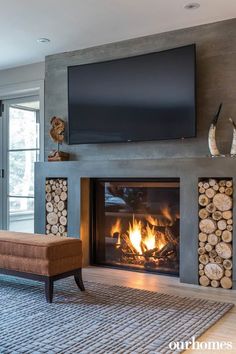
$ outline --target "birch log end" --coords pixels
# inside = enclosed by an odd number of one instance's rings
[[[207,287],[210,283],[210,281],[208,277],[204,275],[199,278],[199,283],[203,286]]]
[[[232,280],[228,277],[223,277],[220,281],[221,285],[224,289],[228,289],[232,288]]]
[[[224,270],[222,266],[218,264],[214,263],[208,263],[205,267],[205,274],[209,279],[214,280],[219,280],[223,277],[224,273]]]
[[[202,232],[208,234],[213,234],[216,229],[216,223],[210,218],[206,218],[208,219],[201,220],[199,224],[199,227]]]
[[[232,207],[232,198],[229,196],[224,194],[218,193],[214,196],[213,201],[213,203],[216,207],[218,210],[223,211],[227,211],[231,209]]]
[[[217,244],[215,248],[217,253],[220,257],[224,259],[228,259],[232,257],[232,248],[230,244],[223,242],[221,242]]]

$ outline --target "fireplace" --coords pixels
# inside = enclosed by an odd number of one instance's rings
[[[216,268],[225,268],[223,279],[225,284],[225,277],[230,277],[234,290],[236,286],[236,263],[232,260],[236,258],[235,235],[235,228],[236,208],[232,207],[229,213],[222,212],[222,216],[233,215],[226,223],[219,220],[214,220],[212,215],[214,210],[211,205],[212,191],[207,188],[218,189],[213,183],[214,179],[219,185],[219,192],[224,191],[223,195],[229,193],[220,181],[225,181],[226,187],[235,189],[236,174],[235,165],[235,159],[228,157],[220,157],[216,159],[198,157],[198,158],[106,160],[55,162],[36,163],[35,215],[40,216],[35,219],[35,232],[45,234],[47,215],[45,205],[48,201],[46,187],[46,181],[61,179],[67,181],[67,189],[66,212],[68,220],[66,227],[68,236],[82,239],[83,255],[83,267],[93,264],[147,271],[164,272],[174,274],[179,274],[180,282],[190,284],[199,285],[200,278],[211,266],[214,255],[217,261],[223,261]],[[157,262],[162,255],[155,254],[150,256],[135,253],[130,262],[124,263],[117,253],[119,245],[106,246],[105,242],[116,243],[117,234],[111,235],[109,231],[111,226],[120,218],[123,223],[125,214],[128,220],[125,226],[121,231],[129,236],[129,223],[133,223],[133,218],[142,222],[142,227],[147,228],[146,219],[142,215],[141,210],[155,219],[167,219],[163,214],[163,206],[168,206],[175,221],[172,225],[166,225],[176,239],[174,252],[171,250],[167,260],[163,259]],[[135,204],[120,197],[121,206],[110,210],[106,210],[105,183],[115,183],[128,188],[132,182],[144,187],[146,191],[142,196],[142,207],[136,208]],[[217,237],[203,233],[201,227],[207,223],[201,221],[204,215],[213,219],[209,224],[217,226],[215,233]],[[222,247],[222,241],[227,233],[230,238],[230,233],[221,232],[222,224],[228,230],[232,228],[232,245]],[[221,253],[222,249],[230,250],[232,257],[231,262],[216,256],[215,251]],[[209,205],[199,207],[201,193],[204,192],[209,200]],[[209,243],[219,240],[219,246],[214,250]],[[58,212],[58,217],[61,213],[56,203],[52,213]],[[153,225],[149,223],[149,227],[155,226],[156,230],[161,232],[161,226]],[[114,213],[114,220],[109,220],[109,213]],[[175,233],[174,229],[178,229],[178,223],[180,223],[180,232]],[[215,286],[219,283],[213,281],[208,283]],[[209,261],[206,268],[202,262],[208,261],[209,255]],[[54,213],[50,219],[55,223]],[[180,236],[179,249],[178,245],[178,236]],[[179,209],[181,216],[179,220],[178,216]],[[133,258],[138,260],[134,265]],[[233,201],[235,197],[235,191],[232,196]],[[112,209],[112,203],[108,206]],[[173,262],[169,263],[172,257]],[[232,187],[227,186],[232,183]],[[162,230],[166,230],[164,225]]]
[[[93,212],[91,217],[92,227],[91,247],[92,251],[92,263],[98,265],[110,266],[130,269],[142,271],[147,271],[177,275],[179,274],[179,207],[180,203],[179,196],[180,192],[179,183],[179,179],[165,179],[92,179]]]

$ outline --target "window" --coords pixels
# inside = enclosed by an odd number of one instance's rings
[[[7,153],[8,171],[8,193],[7,197],[8,211],[8,229],[15,231],[34,232],[34,162],[39,161],[40,144],[39,143],[39,101],[19,102],[18,103],[14,101],[14,103],[9,102],[7,106],[8,108],[8,149]]]

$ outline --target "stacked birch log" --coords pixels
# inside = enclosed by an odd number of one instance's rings
[[[233,215],[232,211],[233,205],[233,184],[231,179],[220,180],[211,178],[209,179],[204,179],[198,183],[199,193],[199,246],[198,250],[199,258],[199,283],[203,286],[221,287],[228,289],[232,288],[232,245]]]
[[[57,178],[53,179],[46,179],[45,189],[46,209],[46,234],[51,235],[63,236],[67,236],[67,192],[68,188],[67,183],[67,179]]]

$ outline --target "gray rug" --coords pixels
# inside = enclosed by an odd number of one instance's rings
[[[41,353],[56,354],[82,353],[87,354],[139,354],[175,353],[168,348],[168,344],[172,341],[183,341],[190,340],[192,336],[198,337],[227,312],[233,305],[229,304],[181,297],[116,286],[85,282],[86,292],[81,293],[76,286],[72,278],[56,282],[55,286],[54,303],[49,305],[45,302],[42,284],[22,279],[0,275],[0,353],[19,354],[37,354]]]

